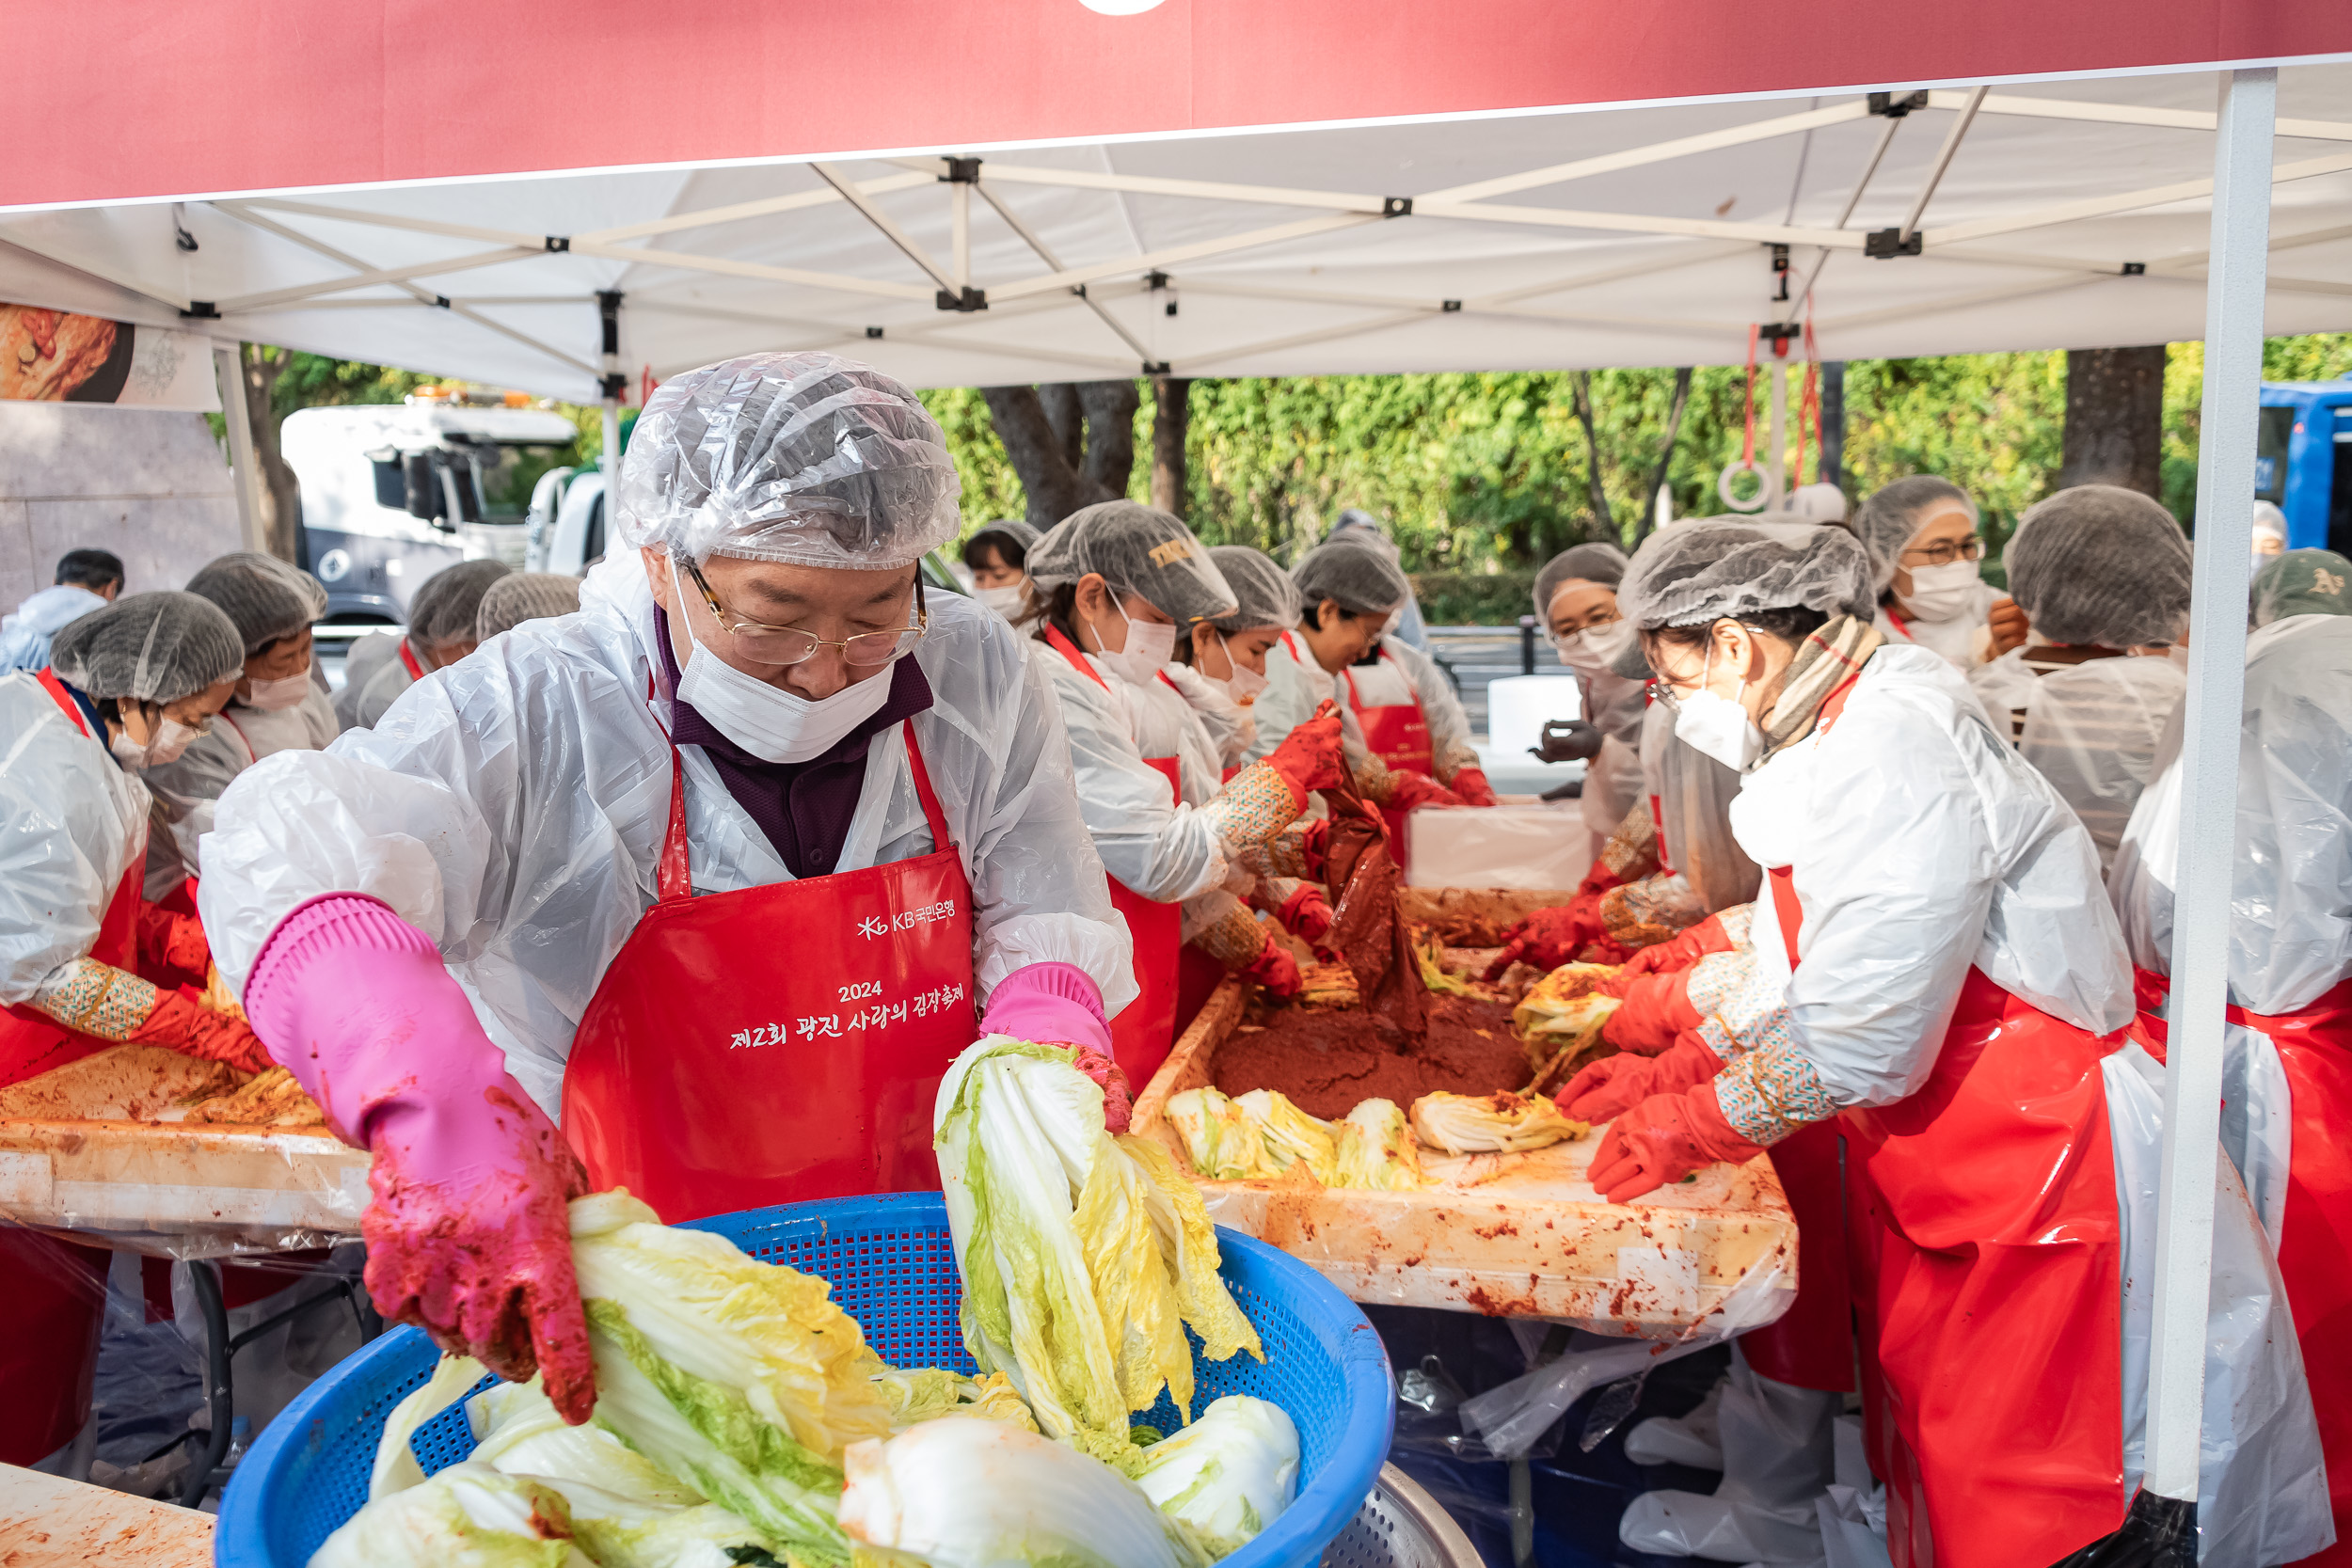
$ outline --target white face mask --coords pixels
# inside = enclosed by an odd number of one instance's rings
[[[1908,569],[1913,588],[1900,597],[1913,618],[1926,622],[1943,622],[1958,616],[1968,608],[1981,580],[1978,562],[1955,561],[1948,563]]]
[[[884,705],[892,686],[888,665],[827,698],[810,701],[737,670],[698,641],[691,616],[685,622],[692,650],[678,684],[676,697],[705,717],[730,740],[755,756],[771,763],[800,763],[820,756]]]
[[[1173,657],[1176,639],[1175,626],[1136,621],[1126,616],[1122,606],[1116,606],[1126,626],[1121,651],[1098,650],[1096,657],[1131,684],[1141,686],[1149,684]]]
[[[1007,586],[975,588],[974,596],[982,606],[1009,621],[1015,619],[1025,606],[1025,590],[1024,585],[1018,583]]]
[[[1613,664],[1633,642],[1636,633],[1631,622],[1620,620],[1559,638],[1556,647],[1562,663],[1588,676],[1611,673]]]
[[[1238,704],[1248,705],[1270,685],[1268,677],[1241,664],[1237,660],[1232,662],[1230,676],[1215,683],[1223,688]]]
[[[150,742],[143,746],[132,739],[126,730],[113,735],[109,742],[111,752],[125,766],[135,768],[163,767],[178,759],[192,742],[209,732],[183,724],[167,715],[162,720]]]
[[[1675,731],[1677,737],[1712,759],[1736,770],[1744,771],[1763,750],[1762,733],[1740,704],[1701,688],[1700,691],[1679,698]],[[1702,683],[1711,670],[1712,641],[1710,638],[1707,662],[1703,667]]]
[[[310,673],[306,673],[273,680],[254,679],[249,684],[249,693],[241,700],[245,705],[258,710],[278,711],[293,707],[304,700],[311,685]]]

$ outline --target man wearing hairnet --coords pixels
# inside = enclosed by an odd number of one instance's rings
[[[1974,667],[1989,656],[1987,624],[1999,595],[1981,580],[1979,566],[1984,547],[1976,503],[1963,489],[1937,476],[1915,475],[1891,483],[1864,500],[1851,526],[1869,554],[1879,598],[1876,625],[1883,638],[1928,646],[1963,670]]]
[[[2125,825],[2146,784],[2160,734],[2186,689],[2185,665],[2169,654],[2185,628],[2190,600],[2190,546],[2168,510],[2141,493],[2109,485],[2083,485],[2058,492],[2026,512],[2007,560],[2010,592],[2033,627],[2033,641],[1967,673],[1997,732],[2016,737],[2021,752],[2045,775],[2090,832],[2105,866],[2111,864]]]
[[[567,1239],[566,1197],[624,1183],[672,1221],[776,1201],[932,1187],[931,1101],[946,1065],[982,1029],[1079,1046],[1082,1064],[1109,1078],[1107,1020],[1135,997],[1129,947],[1081,817],[1057,707],[1008,625],[958,594],[925,595],[916,563],[957,529],[956,473],[939,428],[908,389],[869,368],[821,353],[752,355],[671,378],[647,403],[618,476],[620,549],[594,570],[577,615],[526,622],[402,694],[373,729],[265,759],[230,785],[206,840],[199,902],[255,1027],[348,1138],[373,1151],[367,1284],[378,1305],[518,1379],[537,1369],[568,1421],[588,1418],[595,1384]]]
[[[1239,861],[1299,817],[1312,790],[1337,784],[1341,728],[1336,714],[1309,721],[1269,756],[1225,780],[1219,748],[1169,673],[1180,642],[1197,649],[1218,640],[1202,626],[1240,613],[1240,599],[1211,557],[1177,517],[1130,501],[1116,500],[1082,509],[1055,528],[1027,556],[1037,657],[1060,703],[1082,814],[1111,881],[1111,895],[1135,938],[1138,1001],[1112,1021],[1113,1053],[1132,1083],[1145,1083],[1169,1052],[1187,999],[1195,1011],[1226,971],[1242,973],[1278,995],[1295,994],[1300,982],[1295,961],[1230,890],[1248,883]]]
[[[492,583],[511,574],[511,568],[494,560],[478,560],[445,568],[422,583],[408,607],[408,626],[403,637],[379,632],[355,641],[346,659],[344,686],[335,698],[335,710],[342,729],[372,727],[410,684],[468,656],[477,644],[476,621],[482,600]]]
[[[1858,1321],[1872,1470],[1889,1482],[1889,1544],[1898,1563],[1988,1568],[2063,1560],[2160,1505],[2131,1489],[2145,1430],[2154,1187],[2164,1118],[2157,1064],[2117,1036],[2132,1016],[2132,982],[2088,832],[2044,779],[1992,731],[1959,672],[1934,651],[1883,638],[1869,621],[1875,586],[1869,557],[1841,530],[1738,522],[1678,525],[1645,543],[1619,592],[1681,738],[1747,775],[1730,812],[1742,847],[1771,876],[1752,926],[1756,971],[1773,1005],[1722,1004],[1656,1056],[1625,1052],[1589,1068],[1559,1096],[1565,1115],[1613,1123],[1592,1160],[1591,1180],[1612,1202],[1633,1199],[1715,1162],[1742,1163],[1768,1149],[1800,1219],[1800,1296],[1788,1317],[1741,1341],[1741,1356],[1767,1405],[1783,1402],[1765,1384],[1825,1391],[1813,1412],[1824,1423],[1852,1363],[1849,1322]],[[2207,1386],[2261,1393],[2207,1402],[2202,1488],[2196,1521],[2214,1561],[2294,1561],[2328,1539],[2317,1433],[2289,1335],[2287,1305],[2242,1191],[2227,1177],[2217,1197]],[[1735,1475],[1726,1443],[1726,1481],[1713,1498],[1651,1493],[1620,1525],[1629,1544],[1719,1556],[1788,1558],[1791,1543],[1745,1537],[1802,1512],[1802,1498]],[[1840,1210],[1865,1230],[1851,1258],[1855,1315],[1819,1287]]]
[[[2222,1141],[2275,1247],[2318,1418],[2339,1548],[2352,1540],[2352,1340],[2342,1330],[2352,1314],[2352,1166],[2345,1159],[2344,1129],[2352,1123],[2352,561],[2325,550],[2302,549],[2269,557],[2251,586],[2254,627],[2247,642],[2227,957],[2229,1013],[2225,1028]],[[2108,881],[2137,975],[2138,1036],[2160,1053],[2167,1043],[2181,814],[2183,715],[2177,708],[2159,747],[2156,776],[2135,808]]]
[[[1390,826],[1391,847],[1401,862],[1409,862],[1410,846],[1404,831],[1406,815],[1416,806],[1491,805],[1497,802],[1471,745],[1467,716],[1443,673],[1428,657],[1383,629],[1411,595],[1409,580],[1389,554],[1362,544],[1325,543],[1303,557],[1291,570],[1301,599],[1300,620],[1267,656],[1268,687],[1257,703],[1257,736],[1250,753],[1263,756],[1325,702],[1336,701],[1343,719],[1348,762],[1360,794],[1381,809]]]
[[[150,899],[166,899],[197,871],[198,841],[212,826],[214,804],[231,778],[261,758],[289,749],[318,750],[333,740],[339,729],[328,690],[313,660],[311,625],[326,610],[328,595],[311,575],[265,553],[236,552],[210,562],[190,578],[185,591],[216,604],[237,627],[245,648],[244,674],[207,734],[192,742],[177,761],[149,768],[145,781],[167,809],[169,830],[150,835],[145,893]]]

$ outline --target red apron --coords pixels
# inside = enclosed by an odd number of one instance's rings
[[[14,1084],[114,1046],[117,1042],[73,1031],[26,1005],[7,1007],[0,1019],[0,1085]],[[102,916],[99,931],[87,957],[129,973],[137,971],[136,938],[144,875],[144,833]],[[91,734],[79,706],[52,671],[43,669],[37,677],[82,735]]]
[[[695,897],[690,882],[682,765],[674,747],[671,813],[658,872],[659,896],[614,958],[580,1023],[566,1068],[562,1103],[564,1131],[598,1189],[624,1184],[671,1223],[781,1202],[938,1187],[932,1146],[932,1103],[946,1067],[975,1037],[970,888],[909,722],[904,729],[908,763],[936,849],[926,855],[870,867]]]
[[[1861,1347],[1869,1460],[1889,1489],[1888,1547],[1897,1568],[2019,1568],[2054,1561],[2118,1528],[2125,1515],[2122,1418],[2121,1233],[2101,1061],[2117,1044],[2031,1007],[1971,969],[1927,1084],[1902,1101],[1842,1112],[1852,1242],[1848,1259]],[[1774,908],[1793,960],[1801,914],[1788,866],[1772,871]],[[1824,730],[1841,710],[1851,682],[1822,705]]]
[[[2352,1146],[2344,1138],[2352,1120],[2352,978],[2344,979],[2302,1009],[2282,1015],[2257,1015],[2230,1004],[2226,1020],[2261,1033],[2273,1043],[2289,1086],[2291,1132],[2284,1212],[2276,1248],[2319,1425],[2337,1533],[2336,1544],[2301,1561],[2306,1564],[2352,1564]],[[2161,1011],[2169,977],[2141,969],[2136,973],[2140,1007],[2136,1033],[2162,1061],[2169,1029]]]
[[[1367,750],[1381,758],[1391,771],[1413,773],[1434,779],[1434,742],[1418,699],[1405,704],[1366,707],[1359,701],[1357,686],[1351,671],[1341,672],[1346,683],[1350,706],[1356,715]],[[1409,868],[1410,845],[1405,830],[1408,813],[1383,807],[1382,812],[1400,867]],[[1384,649],[1378,657],[1390,658]]]
[[[1105,876],[1113,905],[1126,922],[1134,946],[1134,974],[1139,989],[1138,997],[1111,1021],[1112,1055],[1139,1093],[1172,1050],[1178,1006],[1182,919],[1181,904],[1152,899],[1129,888],[1114,877]],[[1111,689],[1081,651],[1058,631],[1048,626],[1045,640],[1078,671],[1105,690]],[[1171,805],[1183,801],[1178,759],[1173,755],[1141,759],[1168,781]]]
[[[398,651],[399,657],[414,681],[422,679],[428,672],[423,668],[412,650],[407,639],[403,637]]]
[[[24,1465],[46,1457],[69,1442],[87,1420],[103,1309],[107,1254],[35,1233],[0,1227],[0,1463]],[[0,1012],[0,1085],[18,1083],[117,1044],[68,1028],[29,1006],[10,1006]],[[88,957],[127,972],[136,969],[136,930],[145,865],[142,841],[107,905]],[[42,669],[37,677],[81,734],[92,734],[79,705],[50,669]]]

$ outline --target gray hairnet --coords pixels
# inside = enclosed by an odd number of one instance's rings
[[[500,561],[485,560],[464,562],[433,575],[419,589],[408,606],[408,630],[412,640],[427,649],[475,637],[475,623],[485,594],[494,582],[512,574],[512,569]]]
[[[1613,589],[1618,588],[1629,562],[1621,547],[1603,542],[1579,544],[1554,556],[1537,574],[1534,588],[1534,611],[1540,622],[1549,622],[1550,601],[1564,582],[1581,579]]]
[[[2174,641],[2183,632],[2191,598],[2191,548],[2180,525],[2161,504],[2138,492],[2113,485],[2085,484],[2060,491],[2030,507],[2021,522],[2021,537],[2008,558],[2009,592],[2029,619],[2036,641],[2047,643],[2123,647]]]
[[[513,573],[492,580],[481,597],[474,623],[476,640],[482,642],[526,621],[570,614],[580,609],[581,579],[560,573]]]
[[[2290,616],[2316,614],[2352,615],[2352,562],[2334,552],[2314,548],[2286,551],[2259,569],[2249,588],[2252,624],[2258,627]]]
[[[1399,549],[1390,537],[1386,527],[1373,515],[1359,508],[1346,508],[1341,512],[1325,537],[1325,543],[1348,543],[1372,546],[1382,550],[1394,560]]]
[[[167,704],[188,697],[241,673],[246,650],[234,621],[210,599],[177,590],[131,594],[74,621],[55,635],[50,660],[59,678],[94,698]]]
[[[327,592],[310,574],[270,555],[240,551],[219,557],[199,569],[187,582],[184,590],[212,601],[227,613],[239,631],[246,655],[303,629],[326,612]]]
[[[1209,554],[1182,521],[1171,515],[1123,499],[1079,509],[1046,533],[1028,554],[1025,570],[1038,594],[1047,594],[1089,574],[1100,574],[1116,594],[1138,595],[1181,626],[1232,613],[1237,605],[1236,595]]]
[[[1223,546],[1211,548],[1209,555],[1236,598],[1238,607],[1233,612],[1211,620],[1219,631],[1231,636],[1251,628],[1270,626],[1294,627],[1299,623],[1303,610],[1301,596],[1290,575],[1263,552],[1245,546]]]
[[[1915,475],[1890,483],[1865,499],[1851,520],[1851,528],[1867,550],[1873,569],[1876,593],[1883,593],[1890,586],[1901,554],[1931,513],[1956,503],[1965,509],[1973,524],[1979,516],[1978,506],[1968,493],[1944,478],[1928,475]]]
[[[2274,503],[2257,499],[2252,508],[2251,532],[2256,536],[2276,537],[2283,545],[2288,536],[2287,521],[2283,511]]]
[[[1829,615],[1871,616],[1875,603],[1870,557],[1843,527],[1729,517],[1677,523],[1652,534],[1637,550],[1618,589],[1619,614],[1644,630],[1701,625],[1773,609],[1803,608]]]
[[[991,521],[972,537],[977,541],[994,535],[1007,535],[1025,551],[1034,547],[1043,535],[1041,531],[1025,519],[1002,518]]]
[[[804,352],[750,355],[683,373],[661,386],[641,414],[620,470],[618,519],[621,537],[630,546],[658,546],[699,562],[713,554],[819,567],[870,569],[902,568],[959,532],[959,480],[940,428],[910,389],[869,367],[828,354]]]
[[[1302,618],[1312,614],[1325,599],[1336,600],[1350,614],[1386,614],[1399,608],[1411,594],[1410,582],[1391,554],[1364,544],[1342,540],[1327,542],[1308,553],[1290,571],[1302,598]]]

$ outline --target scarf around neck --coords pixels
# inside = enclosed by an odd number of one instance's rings
[[[1871,623],[1847,614],[1833,618],[1808,636],[1801,644],[1785,675],[1782,691],[1763,724],[1765,742],[1758,764],[1812,732],[1823,702],[1865,665],[1885,640]]]

